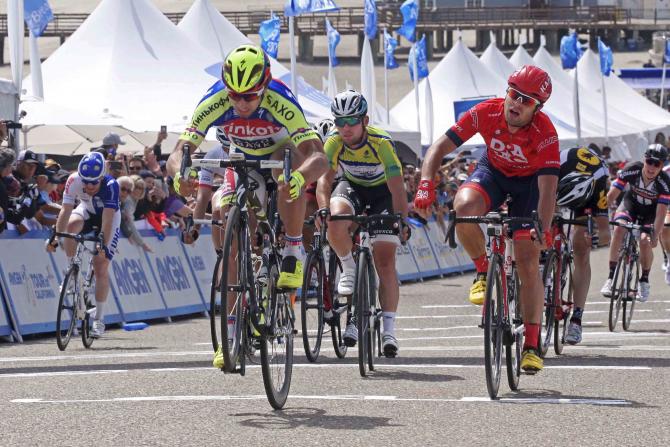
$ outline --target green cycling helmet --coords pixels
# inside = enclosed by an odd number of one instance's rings
[[[260,47],[249,44],[245,44],[236,48],[229,53],[224,62],[222,77],[227,88],[237,93],[243,93],[258,90],[271,76],[269,59],[265,53]]]

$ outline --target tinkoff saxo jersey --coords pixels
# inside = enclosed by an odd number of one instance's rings
[[[358,148],[351,148],[345,145],[339,133],[335,131],[327,140],[324,145],[325,152],[332,170],[337,171],[339,166],[342,170],[344,178],[355,184],[368,187],[373,187],[386,183],[389,178],[402,175],[402,167],[397,155],[393,141],[389,134],[379,128],[367,126],[367,139]]]
[[[189,126],[181,135],[181,139],[198,145],[203,141],[208,130],[213,126],[219,126],[231,142],[231,149],[242,152],[249,158],[266,158],[277,149],[282,148],[289,142],[296,146],[304,141],[319,140],[318,134],[308,125],[302,109],[288,87],[280,81],[272,79],[266,88],[259,106],[249,118],[242,118],[235,112],[223,82],[219,81],[211,87],[196,108]]]

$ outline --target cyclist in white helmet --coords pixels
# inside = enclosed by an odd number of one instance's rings
[[[56,232],[81,233],[88,233],[94,230],[103,232],[103,247],[94,262],[96,308],[93,317],[91,336],[95,338],[101,337],[105,331],[104,318],[105,306],[110,287],[109,266],[117,248],[121,218],[120,209],[120,189],[116,180],[105,172],[105,158],[100,152],[91,152],[83,157],[78,166],[78,170],[70,175],[67,181],[63,195],[63,205],[57,219]],[[76,243],[71,239],[66,239],[63,244],[69,261],[75,255]],[[47,251],[54,253],[58,245],[58,237],[46,246]],[[77,199],[80,203],[75,207]]]

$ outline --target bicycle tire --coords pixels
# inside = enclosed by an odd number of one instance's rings
[[[238,206],[232,206],[228,213],[223,245],[222,258],[229,262],[223,262],[222,273],[220,283],[220,291],[222,299],[220,317],[221,349],[224,362],[223,370],[228,373],[234,372],[239,354],[241,341],[241,334],[243,323],[244,290],[247,286],[245,254],[240,248],[244,246],[240,217],[241,212]],[[231,313],[227,310],[228,292],[228,268],[233,261],[237,264],[237,285],[239,289],[232,311],[235,317],[235,322],[233,333],[229,335],[228,324],[228,317]],[[231,252],[234,241],[237,243],[237,260],[231,259]],[[222,301],[225,296],[226,304]],[[233,342],[223,342],[229,340]]]
[[[625,282],[626,268],[625,254],[621,254],[617,263],[614,274],[612,284],[612,294],[610,300],[608,323],[609,332],[613,332],[617,324],[622,303],[624,288],[618,285],[620,278],[623,284]]]
[[[89,297],[88,292],[85,292],[85,296],[84,298],[87,310],[81,324],[81,333],[82,343],[85,348],[88,349],[92,346],[94,339],[90,333],[92,325],[91,315],[88,311],[94,307],[91,305]]]
[[[368,329],[369,337],[366,339],[368,343],[367,349],[368,367],[370,371],[375,371],[375,358],[381,355],[381,339],[380,334],[381,312],[377,305],[377,297],[376,276],[371,256],[367,256],[368,268],[368,289],[370,320],[370,324]]]
[[[221,316],[221,312],[223,304],[219,280],[220,277],[219,272],[223,257],[222,255],[217,255],[213,272],[210,289],[210,301],[209,310],[210,330],[212,346],[215,353],[219,347],[219,340],[223,340],[218,335],[218,331],[219,327],[218,320]]]
[[[277,293],[276,284],[279,275],[277,266],[273,265],[269,272],[269,311],[265,318],[269,321],[269,327],[261,332],[261,367],[265,391],[269,402],[274,409],[282,409],[288,397],[291,382],[293,359],[293,321],[291,315],[291,308],[290,296],[285,293]]]
[[[362,377],[366,377],[368,373],[368,352],[370,344],[370,337],[369,333],[370,323],[370,298],[368,294],[370,290],[368,282],[369,281],[367,252],[362,251],[359,256],[357,261],[353,301],[356,307],[355,313],[358,335],[358,356],[359,372]]]
[[[623,304],[622,326],[625,331],[629,330],[633,315],[634,310],[637,300],[636,294],[630,299],[626,299]],[[638,261],[634,262],[635,268],[634,278],[631,264],[629,264],[628,280],[628,284],[627,289],[637,292],[639,288],[640,265]],[[630,287],[630,282],[632,279],[634,281],[634,285],[632,289]]]
[[[515,268],[511,284],[508,284],[508,317],[511,319],[510,324],[510,334],[508,341],[505,345],[506,369],[508,384],[511,390],[515,391],[518,389],[521,370],[520,366],[523,340],[523,330],[516,333],[516,325],[524,326],[521,320],[521,310],[519,296],[519,284],[518,275]]]
[[[557,253],[553,250],[549,250],[546,255],[542,279],[544,294],[544,303],[542,339],[540,341],[540,352],[542,357],[545,357],[550,345],[553,341],[553,336],[554,326],[557,304],[560,303],[560,278],[558,274],[558,260]]]
[[[484,346],[485,370],[487,389],[489,395],[491,399],[496,399],[499,390],[501,366],[501,351],[503,335],[502,331],[501,316],[503,303],[502,272],[502,259],[498,256],[494,256],[489,265],[487,276],[487,282],[484,306]]]
[[[64,351],[69,343],[71,338],[77,321],[76,314],[76,300],[79,292],[77,282],[79,271],[77,265],[72,265],[68,270],[62,282],[61,287],[57,311],[56,330],[56,339],[57,345],[60,351]],[[67,298],[70,293],[70,287],[74,288],[70,301],[71,304],[68,306]]]
[[[341,271],[341,265],[337,256],[331,248],[329,253],[328,268],[328,275],[327,279],[329,294],[333,316],[330,323],[331,327],[331,336],[335,353],[338,358],[345,358],[347,351],[347,347],[344,343],[342,338],[343,330],[346,326],[349,312],[349,306],[347,301],[341,302],[342,297],[337,294],[337,286],[338,276]]]
[[[562,305],[561,319],[556,319],[554,333],[554,351],[556,355],[561,355],[565,344],[565,338],[569,324],[571,314],[571,310],[574,303],[574,297],[573,270],[571,262],[565,262],[561,272],[566,275],[565,285],[561,287],[561,307]]]
[[[324,326],[323,313],[324,315],[324,302],[325,270],[324,261],[319,250],[314,250],[309,254],[305,263],[303,282],[301,290],[301,330],[304,350],[307,360],[312,363],[316,362],[319,356],[322,341]]]

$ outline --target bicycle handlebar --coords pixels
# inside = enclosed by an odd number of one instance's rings
[[[362,215],[343,214],[339,215],[330,215],[330,221],[349,221],[354,222],[364,228],[368,227],[372,224],[378,223],[383,224],[388,222],[394,224],[397,230],[399,227],[398,223],[402,218],[401,214],[384,214]]]
[[[650,235],[654,235],[654,230],[653,226],[647,225],[634,224],[629,222],[611,221],[609,223],[612,225],[621,227],[626,229],[630,231],[638,230],[641,232],[646,233]]]
[[[542,232],[537,211],[532,211],[531,217],[516,217],[508,216],[499,212],[491,212],[483,216],[470,216],[456,217],[456,210],[451,210],[449,214],[449,225],[447,231],[447,241],[450,248],[455,249],[457,246],[455,239],[455,227],[457,223],[464,223],[501,225],[513,223],[532,223],[537,234],[541,235]]]
[[[234,168],[263,169],[283,169],[286,161],[280,160],[246,160],[242,154],[236,154],[232,153],[230,159],[197,159],[192,161],[192,167],[211,168]],[[237,156],[242,155],[242,158]]]

